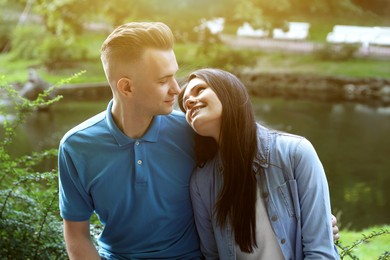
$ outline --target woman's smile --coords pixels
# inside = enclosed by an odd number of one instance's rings
[[[222,115],[222,105],[218,97],[214,91],[201,79],[197,78],[191,79],[186,87],[183,97],[183,106],[186,111],[186,117],[187,121],[196,132],[201,135],[213,137],[218,140]]]
[[[189,116],[189,117],[191,120],[192,122],[194,118],[198,115],[200,110],[205,106],[201,105],[199,106],[194,106],[191,110],[190,108],[189,113],[187,110],[187,113],[191,114]]]

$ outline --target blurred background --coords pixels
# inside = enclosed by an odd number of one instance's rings
[[[111,95],[100,61],[100,46],[112,29],[121,24],[132,21],[160,21],[169,25],[176,37],[175,53],[180,67],[177,77],[178,81],[197,67],[218,67],[235,73],[243,80],[251,94],[258,121],[273,128],[305,136],[314,144],[326,171],[330,189],[333,214],[338,216],[340,229],[356,231],[389,225],[390,171],[390,0],[230,0],[138,0],[0,0],[0,72],[3,84],[8,84],[24,97],[32,99],[45,89],[76,73],[83,72],[70,82],[59,87],[56,94],[63,94],[63,100],[26,116],[25,121],[16,131],[16,138],[8,149],[11,155],[20,156],[57,147],[60,139],[67,130],[91,116],[105,109]],[[13,120],[12,104],[5,93],[0,91],[0,106],[9,114],[0,116],[0,121]],[[55,171],[57,162],[55,156],[34,167],[36,171]]]

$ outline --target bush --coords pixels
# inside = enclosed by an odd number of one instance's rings
[[[6,106],[3,102],[0,108],[0,117],[5,119],[2,122],[3,129],[1,133],[3,136],[0,146],[0,259],[67,259],[62,232],[62,220],[59,215],[58,204],[58,193],[57,168],[47,172],[36,172],[36,168],[44,159],[57,156],[57,149],[52,149],[16,157],[9,153],[7,148],[11,145],[15,135],[15,131],[24,121],[30,112],[58,101],[61,97],[47,100],[54,87],[50,88],[39,96],[34,102],[21,98],[15,89],[0,81],[0,93],[2,97],[7,96],[13,106]],[[9,116],[12,112],[14,117]]]
[[[55,37],[46,37],[38,50],[40,54],[40,58],[43,64],[50,70],[56,68],[67,67],[71,66],[72,62],[86,60],[87,58],[87,51],[79,46],[77,46],[75,42],[62,36],[60,37]]]
[[[7,51],[10,46],[9,45],[11,40],[10,37],[10,33],[11,31],[10,26],[7,25],[0,22],[0,52]]]
[[[35,25],[26,25],[22,26],[19,26],[14,29],[11,36],[11,50],[16,59],[38,59],[41,53],[39,51],[39,47],[42,43],[42,41],[47,35],[45,32],[44,27]]]
[[[354,57],[359,49],[361,45],[353,44],[346,44],[336,45],[330,44],[326,44],[314,51],[314,55],[317,59],[324,60],[340,61],[341,60],[348,60]]]
[[[215,48],[209,53],[210,61],[209,66],[216,67],[230,71],[233,71],[239,68],[247,66],[252,66],[256,63],[258,56],[254,51],[246,50],[237,50],[220,46],[220,47]]]
[[[15,59],[31,59],[36,60],[43,64],[50,69],[59,67],[58,64],[66,67],[76,61],[86,60],[87,50],[77,45],[73,37],[64,35],[58,36],[52,34],[44,30],[44,27],[36,25],[24,25],[14,29],[12,36],[11,47]]]

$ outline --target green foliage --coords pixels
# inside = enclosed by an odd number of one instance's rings
[[[389,237],[387,237],[390,233],[386,225],[385,227],[379,229],[373,228],[368,235],[363,233],[356,239],[356,231],[352,234],[355,238],[348,246],[344,246],[342,242],[344,235],[341,231],[341,239],[335,243],[339,250],[340,259],[348,259],[359,260],[359,254],[366,260],[368,256],[371,259],[381,259],[389,259],[390,255],[390,251],[388,251],[388,242]],[[378,249],[379,250],[375,250],[376,256],[374,254],[373,249],[369,250],[366,254],[361,250],[364,253],[357,252],[364,247],[371,244],[378,243],[379,240],[383,240],[384,247]],[[351,236],[347,231],[345,236]],[[383,252],[383,248],[386,250]]]
[[[35,0],[34,9],[37,14],[41,15],[44,20],[44,25],[45,29],[49,31],[52,35],[60,36],[71,37],[76,34],[80,34],[83,30],[83,22],[87,21],[95,12],[95,4],[89,1],[61,0]],[[86,12],[89,8],[91,12]]]
[[[58,64],[70,63],[76,61],[81,61],[87,58],[87,50],[76,43],[74,38],[67,38],[63,35],[57,36],[51,34],[44,30],[41,26],[35,25],[25,25],[23,26],[19,26],[13,31],[12,40],[12,44],[11,46],[14,59],[34,59],[45,65],[47,68],[51,69],[58,66]]]
[[[59,216],[58,207],[58,192],[57,169],[45,172],[37,172],[36,167],[43,161],[58,154],[56,149],[51,149],[17,157],[8,152],[7,148],[11,145],[16,133],[15,130],[22,125],[28,114],[37,109],[48,106],[62,98],[58,96],[53,99],[48,99],[55,88],[69,81],[82,73],[78,73],[72,77],[59,83],[40,94],[36,100],[30,101],[19,96],[17,91],[3,81],[0,82],[0,93],[3,98],[7,95],[7,100],[11,101],[12,106],[0,105],[0,116],[5,119],[2,122],[3,129],[2,133],[3,137],[0,145],[0,259],[66,259],[65,247],[62,236],[62,222]]]
[[[18,59],[37,59],[41,53],[39,51],[39,46],[41,45],[42,41],[47,35],[45,31],[41,26],[33,25],[28,25],[24,26],[19,26],[15,28],[12,33],[11,40],[11,49],[14,56]]]
[[[360,48],[360,45],[356,44],[346,44],[336,45],[330,44],[326,44],[314,51],[314,56],[321,60],[328,60],[339,61],[352,59]]]
[[[188,49],[185,55],[182,56],[186,58],[181,60],[180,55],[181,51],[178,49],[177,54],[179,62],[185,60],[187,64],[180,64],[181,68],[190,67],[194,69],[202,67],[215,67],[231,71],[248,66],[252,66],[256,63],[258,51],[244,50],[234,49],[215,42],[213,43],[202,43],[193,47],[195,48],[191,52]]]
[[[64,37],[56,37],[53,36],[44,38],[42,45],[38,49],[41,54],[40,58],[45,67],[51,70],[54,68],[57,68],[70,66],[71,63],[77,61],[85,61],[87,58],[87,51],[79,46],[72,40],[67,41]]]
[[[256,62],[257,58],[256,55],[252,55],[256,52],[248,51],[250,50],[245,51],[228,48],[221,47],[213,50],[210,56],[209,66],[221,68],[230,71],[234,71],[240,68],[247,66],[253,66]]]
[[[11,39],[10,34],[11,36],[11,31],[12,27],[15,23],[11,21],[9,21],[3,18],[3,17],[0,12],[0,52],[3,51],[8,51],[9,46]]]

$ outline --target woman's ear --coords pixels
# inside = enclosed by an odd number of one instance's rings
[[[132,87],[133,87],[132,83],[133,83],[131,79],[127,78],[120,78],[117,83],[117,87],[118,91],[121,95],[128,96],[132,94]]]

